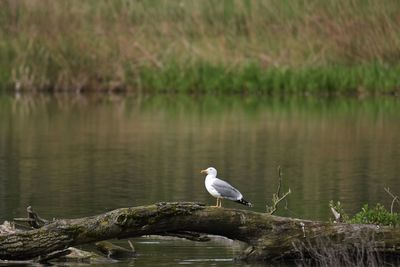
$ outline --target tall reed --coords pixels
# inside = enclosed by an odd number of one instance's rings
[[[242,0],[155,0],[151,1],[71,0],[23,0],[19,1],[5,0],[0,2],[0,83],[17,89],[38,90],[142,90],[207,91],[278,91],[316,91],[393,90],[399,88],[398,74],[400,53],[400,2],[387,0],[340,0],[336,1]]]

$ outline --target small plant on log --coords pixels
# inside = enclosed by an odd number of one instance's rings
[[[371,208],[368,204],[366,204],[362,207],[361,211],[354,215],[354,216],[350,221],[350,223],[365,224],[371,224],[388,225],[395,226],[400,224],[400,218],[399,214],[389,212],[382,204],[378,203],[377,203],[375,207]]]
[[[375,207],[371,207],[367,204],[364,205],[361,210],[352,217],[346,214],[339,200],[335,203],[332,199],[329,203],[329,207],[334,217],[334,222],[340,222],[358,224],[372,224],[392,226],[396,226],[400,225],[400,214],[393,211],[394,202],[400,204],[399,197],[395,195],[391,192],[389,188],[385,188],[385,191],[392,197],[392,201],[390,211],[387,210],[383,204],[377,203]]]

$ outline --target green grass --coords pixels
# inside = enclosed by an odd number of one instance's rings
[[[399,91],[400,47],[400,22],[398,18],[400,2],[385,0],[292,1],[272,0],[257,1],[243,0],[154,0],[150,1],[102,0],[59,0],[5,0],[0,2],[0,88],[18,88],[26,90],[108,90],[196,92],[229,93],[235,92],[298,93],[351,93],[355,92],[380,93]]]
[[[213,93],[264,93],[271,94],[294,93],[334,93],[348,94],[367,93],[371,94],[384,93],[391,93],[395,89],[400,88],[400,66],[389,67],[376,63],[353,66],[335,65],[328,65],[320,68],[314,67],[306,67],[297,69],[287,68],[274,68],[264,69],[257,64],[248,64],[232,69],[228,69],[223,65],[213,65],[205,63],[196,64],[191,66],[183,66],[173,63],[160,70],[145,67],[136,75],[139,79],[135,87],[148,92],[190,92]]]

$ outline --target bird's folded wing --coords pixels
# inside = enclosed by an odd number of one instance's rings
[[[221,197],[226,198],[233,200],[238,200],[242,198],[242,195],[238,190],[228,183],[224,181],[219,179],[215,179],[211,185],[216,190],[217,190]]]

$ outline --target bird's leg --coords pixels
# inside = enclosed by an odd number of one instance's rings
[[[219,206],[221,209],[222,205],[222,199],[220,199],[220,203]]]
[[[217,201],[215,206],[212,207],[218,207],[219,199],[217,196]]]

